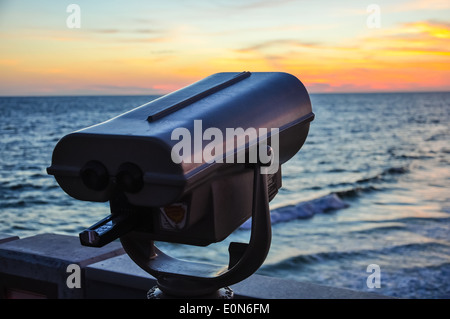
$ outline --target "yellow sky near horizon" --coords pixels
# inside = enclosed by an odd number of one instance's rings
[[[367,21],[375,16],[366,9],[371,2],[345,1],[339,7],[330,1],[320,1],[320,6],[311,2],[288,0],[273,2],[265,0],[243,1],[199,1],[143,2],[135,1],[97,2],[79,1],[81,28],[68,29],[66,21],[70,14],[65,11],[70,2],[55,4],[45,0],[38,4],[31,1],[0,1],[0,95],[157,94],[170,92],[216,72],[233,71],[281,71],[296,75],[311,92],[445,91],[450,90],[450,1],[379,1],[380,28],[370,28]]]

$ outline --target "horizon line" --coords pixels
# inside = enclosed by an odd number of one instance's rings
[[[134,94],[77,94],[62,94],[38,95],[34,94],[24,95],[4,95],[0,94],[0,98],[29,98],[52,97],[110,97],[141,96],[155,96],[160,97],[171,93],[176,91],[176,90],[165,93],[155,94],[156,93],[142,94],[144,93]],[[403,90],[395,91],[359,91],[337,92],[308,92],[309,95],[316,94],[354,94],[391,94],[426,93],[450,93],[450,89],[448,90],[434,90],[412,91]]]

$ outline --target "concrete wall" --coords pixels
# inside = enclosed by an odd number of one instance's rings
[[[118,241],[101,248],[82,247],[77,237],[52,234],[43,234],[21,239],[16,236],[0,235],[0,298],[53,298],[70,299],[77,298],[100,299],[111,298],[132,299],[145,299],[149,289],[156,285],[156,280],[140,268],[126,255]],[[243,281],[232,286],[235,298],[292,299],[373,299],[386,297],[375,294],[294,281],[262,276],[255,274]],[[68,287],[76,285],[76,271],[68,266],[74,265],[80,269],[80,287]]]

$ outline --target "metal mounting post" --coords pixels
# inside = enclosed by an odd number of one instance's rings
[[[251,236],[248,244],[230,243],[230,262],[228,267],[190,262],[171,257],[157,248],[148,233],[132,231],[124,235],[120,238],[123,247],[132,260],[144,270],[157,279],[157,287],[161,292],[154,289],[150,291],[152,296],[163,297],[185,297],[198,298],[211,296],[223,298],[230,295],[228,286],[244,280],[255,272],[263,263],[269,251],[271,242],[271,227],[267,181],[266,176],[260,174],[260,164],[253,166],[254,174]],[[225,294],[219,291],[225,289]]]

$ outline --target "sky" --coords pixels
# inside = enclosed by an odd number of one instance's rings
[[[287,72],[296,76],[303,82],[310,93],[347,92],[450,91],[450,0],[372,0],[368,1],[294,0],[188,0],[144,1],[124,0],[66,1],[0,0],[0,96],[164,94],[185,86],[217,72],[252,72],[273,71]],[[72,10],[70,4],[75,4],[79,10]]]

